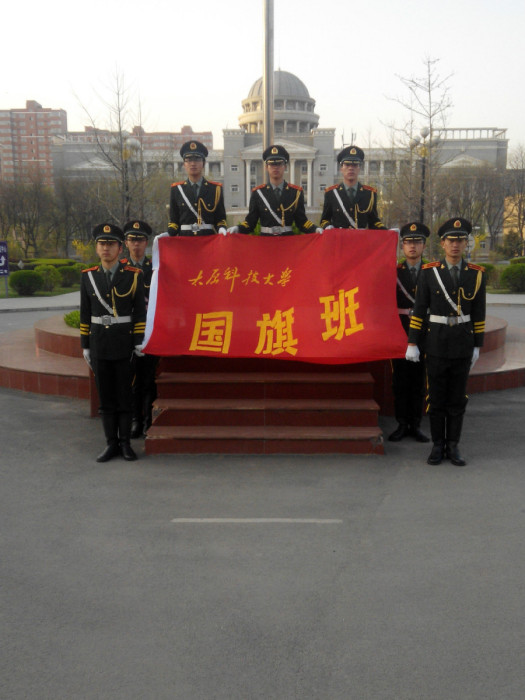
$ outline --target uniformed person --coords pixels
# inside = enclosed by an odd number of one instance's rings
[[[284,177],[286,167],[289,161],[289,154],[283,146],[277,145],[271,145],[263,153],[263,159],[268,176],[268,183],[260,185],[252,190],[249,205],[249,210],[246,219],[235,226],[228,229],[228,233],[252,233],[259,220],[261,236],[270,236],[293,235],[293,222],[302,233],[322,233],[322,229],[317,229],[315,224],[307,218],[305,211],[304,193],[302,188],[287,182]]]
[[[130,445],[130,436],[132,412],[133,355],[141,353],[141,344],[144,336],[146,315],[142,272],[137,268],[120,262],[124,237],[122,230],[111,223],[104,223],[95,227],[92,233],[101,264],[83,271],[81,283],[80,316],[80,336],[84,357],[94,372],[100,405],[99,411],[101,415],[107,446],[97,458],[97,462],[105,462],[120,454],[127,460],[136,460],[136,455]]]
[[[392,360],[392,384],[394,400],[395,417],[399,425],[388,439],[394,442],[400,441],[407,435],[414,437],[419,442],[429,442],[429,438],[420,429],[423,407],[425,370],[424,362],[414,363],[402,358]],[[397,284],[396,291],[398,312],[404,329],[408,337],[410,316],[415,302],[416,287],[422,264],[422,256],[430,230],[423,224],[414,220],[401,227],[400,237],[404,258],[397,266]]]
[[[183,165],[188,177],[185,181],[176,182],[171,185],[170,202],[170,214],[168,228],[169,234],[173,236],[185,236],[210,235],[217,233],[226,234],[226,215],[222,187],[220,183],[210,181],[203,177],[203,173],[208,150],[203,144],[197,141],[188,141],[181,146],[180,154],[183,159]]]
[[[362,184],[358,180],[361,167],[364,161],[364,153],[362,149],[356,146],[348,146],[339,153],[337,158],[344,182],[329,187],[325,190],[324,203],[320,224],[322,228],[381,229],[386,228],[379,218],[377,211],[377,190],[370,186]]]
[[[445,255],[441,261],[424,264],[418,282],[414,310],[410,321],[409,336],[406,359],[418,362],[419,354],[418,344],[426,330],[425,346],[428,384],[428,405],[433,447],[427,461],[430,465],[439,464],[446,456],[455,466],[463,466],[467,463],[461,456],[458,448],[467,401],[466,389],[469,372],[479,357],[480,348],[483,344],[485,327],[486,296],[484,268],[464,261],[463,256],[472,227],[470,222],[458,216],[442,224],[438,232]]]
[[[158,360],[156,356],[146,354],[135,359],[135,376],[133,384],[133,406],[131,432],[131,438],[145,437],[152,422],[152,405],[157,396],[155,376]],[[146,254],[146,249],[149,239],[153,232],[151,226],[144,221],[133,220],[126,223],[123,230],[126,244],[129,252],[128,260],[124,259],[120,262],[129,262],[131,266],[142,270],[146,308],[148,304],[152,273],[152,265],[151,260]]]

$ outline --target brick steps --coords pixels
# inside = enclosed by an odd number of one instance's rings
[[[378,426],[379,405],[373,399],[373,377],[367,372],[328,372],[302,371],[289,363],[280,371],[234,371],[234,364],[231,371],[164,372],[157,378],[158,397],[154,405],[154,420],[145,442],[147,454],[172,453],[235,453],[258,454],[292,453],[296,454],[337,453],[384,454],[382,434]]]
[[[154,424],[149,431],[145,442],[147,454],[178,453],[189,453],[270,454],[316,454],[323,453],[384,454],[382,434],[379,427],[327,427],[311,426],[307,428],[300,426],[218,426],[214,425],[190,426],[158,426]]]
[[[313,404],[310,400],[292,399],[158,399],[155,404],[155,410],[158,414],[155,420],[155,426],[175,425],[180,426],[210,425],[221,426],[229,425],[244,426],[279,426],[284,424],[292,426],[377,426],[379,406],[376,402],[370,399],[336,400],[320,399]]]

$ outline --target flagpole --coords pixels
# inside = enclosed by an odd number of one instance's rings
[[[263,79],[263,150],[274,143],[274,113],[273,82],[274,70],[273,66],[274,52],[274,4],[273,0],[263,0],[264,10],[264,56]]]

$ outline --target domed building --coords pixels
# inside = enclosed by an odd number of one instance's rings
[[[311,130],[317,128],[319,123],[319,117],[314,112],[315,100],[311,98],[305,85],[299,78],[288,72],[279,70],[274,72],[273,90],[274,94],[274,135],[292,136],[310,134]],[[263,79],[259,78],[252,86],[247,97],[242,102],[243,113],[239,118],[239,126],[248,133],[263,133]]]

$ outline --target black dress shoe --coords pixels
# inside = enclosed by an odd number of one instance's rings
[[[420,431],[419,427],[415,427],[417,428],[411,428],[409,434],[418,442],[422,443],[426,443],[430,442],[430,438]]]
[[[119,455],[120,453],[119,447],[117,442],[110,442],[107,446],[103,452],[95,460],[100,463],[109,461],[114,457]]]
[[[137,460],[137,455],[131,447],[129,441],[125,441],[120,443],[120,451],[123,457],[127,461],[133,461]]]
[[[137,419],[133,419],[131,426],[130,439],[134,439],[142,437],[143,433],[141,422]]]
[[[461,456],[459,452],[458,444],[452,442],[447,444],[446,455],[448,459],[452,462],[452,464],[459,467],[466,466],[466,462]]]
[[[408,434],[408,430],[407,425],[400,423],[395,431],[389,435],[388,440],[394,442],[400,441]]]
[[[432,465],[440,465],[444,457],[444,447],[442,443],[434,443],[430,454],[427,460],[427,464]]]

